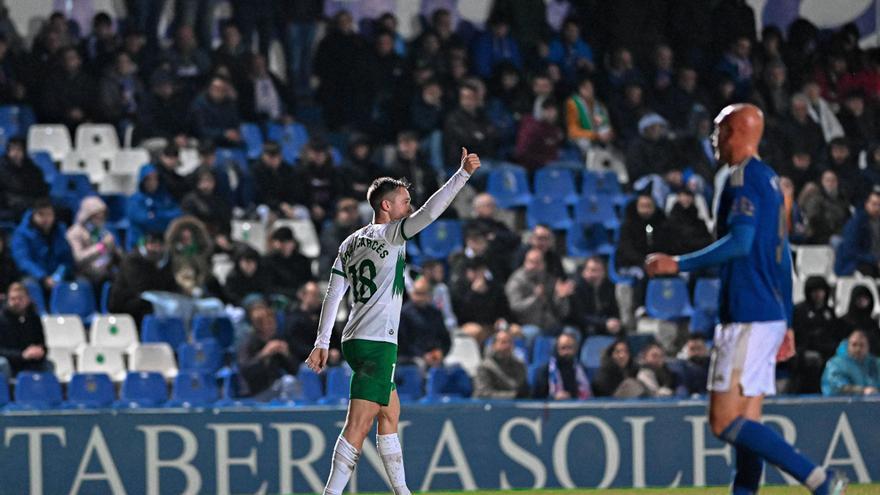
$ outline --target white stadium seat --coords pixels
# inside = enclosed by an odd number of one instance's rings
[[[70,134],[68,130],[64,125],[56,124],[35,124],[28,129],[27,142],[28,152],[41,151],[45,151],[49,153],[53,161],[60,162],[72,148],[72,143]]]
[[[150,163],[150,156],[148,151],[143,148],[133,148],[131,149],[121,149],[115,154],[110,167],[109,172],[113,174],[129,174],[137,176],[142,166]]]
[[[77,127],[75,140],[76,150],[82,152],[95,152],[106,158],[113,158],[120,147],[118,137],[115,127],[109,124],[81,124]]]
[[[68,314],[66,315],[46,315],[41,317],[42,324],[47,348],[51,350],[54,349],[65,350],[68,352],[77,352],[86,346],[86,339],[84,327],[80,317],[77,315]]]
[[[476,372],[481,360],[481,356],[479,346],[476,340],[472,337],[464,335],[457,335],[454,339],[449,353],[443,362],[448,365],[459,364],[471,376],[475,376]]]
[[[823,275],[830,284],[835,277],[833,272],[834,262],[834,250],[829,246],[797,246],[794,248],[795,256],[795,268],[799,276],[804,279],[811,275]]]
[[[110,347],[88,346],[83,349],[78,355],[77,371],[82,372],[107,373],[114,382],[120,382],[124,380],[126,373],[122,350]]]
[[[266,228],[260,221],[232,221],[232,239],[248,244],[261,254],[264,254],[266,250]]]
[[[91,325],[90,334],[90,341],[92,345],[118,349],[130,353],[137,345],[139,341],[136,324],[131,315],[125,314],[113,314],[109,315],[100,315],[95,317]]]
[[[106,160],[97,153],[77,151],[71,151],[66,155],[62,161],[60,169],[61,173],[74,174],[76,173],[88,175],[90,183],[101,183],[107,172],[105,164]]]
[[[282,219],[273,223],[272,228],[272,232],[282,227],[289,227],[293,232],[295,238],[299,245],[300,253],[309,258],[317,258],[320,254],[320,241],[311,219]]]
[[[173,379],[178,373],[178,368],[173,351],[169,344],[165,343],[152,343],[148,344],[141,344],[135,348],[131,358],[131,362],[130,371],[147,372],[156,372],[160,373],[168,380]]]
[[[56,376],[61,383],[68,383],[75,371],[73,356],[72,352],[68,349],[56,348],[49,348],[47,355],[47,359],[54,365],[54,372]]]
[[[137,174],[126,174],[108,173],[102,178],[98,185],[98,192],[101,194],[117,194],[129,196],[137,192]]]

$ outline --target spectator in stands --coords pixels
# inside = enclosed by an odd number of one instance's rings
[[[344,10],[337,13],[328,27],[326,36],[320,41],[315,53],[313,77],[317,77],[319,85],[316,97],[322,106],[324,119],[328,128],[333,131],[344,125],[364,126],[369,120],[371,107],[373,100],[373,85],[369,83],[372,69],[370,48],[364,37],[356,32],[351,14]]]
[[[198,95],[192,103],[190,110],[194,135],[200,139],[209,139],[220,145],[235,147],[241,146],[242,140],[239,128],[241,122],[237,106],[235,91],[227,80],[222,77],[214,76],[211,80],[206,90]]]
[[[827,396],[844,395],[875,395],[880,393],[880,360],[870,352],[868,340],[863,330],[855,329],[846,341],[846,345],[841,345],[836,355],[828,361],[822,376],[822,393]]]
[[[98,89],[97,104],[98,115],[105,121],[117,124],[119,129],[124,132],[125,125],[133,122],[139,112],[139,107],[144,95],[143,85],[137,74],[137,67],[126,52],[120,51],[115,56],[112,70],[107,71],[99,83]]]
[[[678,385],[678,379],[665,363],[665,353],[660,345],[652,342],[646,345],[642,350],[640,354],[639,365],[639,370],[637,374],[637,378],[645,387],[647,397],[669,397],[676,394]]]
[[[114,235],[106,226],[107,214],[107,206],[99,196],[88,196],[82,200],[73,225],[67,230],[66,238],[71,249],[76,268],[76,275],[86,277],[97,291],[105,282],[111,280],[114,275],[122,256],[122,252]]]
[[[517,136],[517,127],[523,115],[528,113],[528,104],[529,96],[526,89],[523,85],[519,71],[507,61],[497,66],[493,75],[489,82],[489,89],[486,93],[487,102],[485,106],[486,115],[496,129],[499,146],[503,149],[513,146]]]
[[[401,124],[406,120],[406,106],[405,102],[410,100],[412,92],[409,86],[409,76],[405,59],[395,51],[395,31],[384,28],[380,28],[374,35],[372,54],[373,59],[371,63],[373,70],[371,79],[362,83],[372,86],[373,94],[373,100],[369,125],[376,139],[385,142],[394,139],[398,130],[406,126]]]
[[[677,159],[675,146],[669,136],[668,127],[668,122],[657,113],[649,113],[640,119],[638,125],[639,137],[631,143],[626,155],[626,165],[630,183],[634,182],[646,175],[666,171],[677,165]]]
[[[780,125],[780,130],[782,134],[782,147],[787,156],[791,156],[794,150],[806,150],[814,160],[818,158],[821,150],[825,142],[821,127],[809,117],[809,100],[802,94],[795,94],[791,99],[789,115]]]
[[[536,120],[541,117],[543,102],[549,98],[555,98],[553,82],[546,72],[541,72],[532,76],[531,83],[531,114]]]
[[[577,359],[578,343],[577,339],[569,333],[563,333],[557,338],[554,353],[547,364],[539,369],[533,387],[532,397],[536,399],[563,400],[568,400],[572,399],[583,400],[589,399],[592,395],[591,386],[585,371]]]
[[[443,313],[432,304],[432,286],[427,277],[423,276],[414,281],[408,293],[410,299],[402,306],[398,336],[398,362],[408,364],[424,357],[436,349],[440,349],[443,354],[448,354],[451,347],[451,340],[450,333],[445,326]]]
[[[227,303],[240,307],[246,296],[253,294],[266,295],[270,288],[271,275],[263,264],[259,253],[251,247],[245,245],[238,248],[234,259],[235,265],[231,273],[227,276],[224,287],[224,298]]]
[[[342,197],[336,203],[333,222],[325,225],[320,234],[320,260],[318,273],[323,275],[329,272],[338,253],[340,244],[351,234],[361,226],[358,201],[350,197]]]
[[[176,144],[168,144],[161,150],[155,163],[155,168],[159,178],[160,186],[167,191],[168,191],[176,203],[180,202],[184,196],[192,190],[193,186],[187,178],[179,174],[177,170],[180,166],[179,150]]]
[[[35,201],[32,209],[28,211],[12,234],[11,245],[13,256],[22,274],[39,282],[47,293],[63,280],[74,276],[74,262],[70,247],[65,239],[66,225],[56,221],[55,211],[50,201],[46,198]]]
[[[47,80],[43,82],[43,91],[39,107],[41,121],[62,123],[67,126],[72,135],[77,126],[93,117],[95,104],[95,84],[93,79],[82,70],[82,59],[75,48],[69,47],[61,51],[59,67],[50,74]]]
[[[194,216],[204,223],[209,233],[218,245],[227,244],[230,233],[232,209],[227,198],[217,191],[215,175],[210,169],[200,168],[196,173],[195,189],[182,198],[181,207],[183,213]]]
[[[25,211],[31,208],[37,199],[45,197],[49,194],[49,187],[45,180],[43,173],[26,153],[24,140],[19,137],[13,137],[7,142],[5,154],[0,162],[0,175],[3,179],[0,183],[0,219],[17,222]]]
[[[682,385],[686,390],[688,395],[706,395],[710,360],[710,354],[704,336],[697,334],[690,334],[686,343],[679,356],[682,361],[682,366],[683,370],[682,377],[683,382]]]
[[[442,86],[437,79],[429,79],[422,84],[410,107],[410,121],[414,130],[418,131],[421,137],[425,137],[435,131],[442,129],[446,111],[444,104],[444,95]]]
[[[666,220],[662,211],[658,209],[649,191],[641,190],[635,200],[627,205],[620,231],[620,235],[616,250],[615,258],[617,271],[623,273],[640,278],[644,276],[642,268],[645,257],[650,253],[663,251],[665,246],[662,234]]]
[[[505,282],[511,270],[513,255],[517,252],[520,246],[520,236],[514,232],[503,222],[498,219],[497,203],[492,195],[484,192],[476,195],[472,201],[472,207],[474,214],[474,218],[467,220],[464,227],[465,232],[476,230],[484,233],[489,243],[488,247],[492,254],[492,261],[497,260],[498,270],[493,270],[493,275]]]
[[[645,92],[643,87],[635,82],[627,84],[624,88],[622,97],[611,102],[610,115],[613,127],[616,131],[616,143],[621,149],[625,149],[639,137],[638,124],[641,118],[651,112],[645,102]]]
[[[269,285],[272,294],[278,294],[293,299],[302,285],[314,279],[311,267],[311,260],[303,255],[300,251],[300,246],[290,227],[284,226],[275,230],[270,237],[269,254],[264,258],[263,263],[269,275],[271,281]],[[338,253],[338,244],[334,252]]]
[[[523,332],[530,341],[539,333],[547,335],[557,335],[562,329],[563,323],[568,317],[571,305],[570,297],[574,292],[574,281],[564,280],[546,270],[543,252],[536,248],[528,250],[521,268],[515,271],[505,285],[505,293],[516,321],[523,326]]]
[[[423,262],[421,268],[421,276],[429,281],[431,286],[431,301],[433,306],[443,313],[444,324],[449,332],[455,332],[458,327],[458,323],[457,318],[453,311],[450,289],[446,282],[445,262],[440,259],[428,259]]]
[[[858,329],[862,330],[868,339],[872,349],[880,348],[880,327],[873,315],[876,302],[871,290],[864,286],[860,285],[853,288],[851,295],[847,313],[842,317],[841,322],[845,329],[844,333],[848,333],[853,330]]]
[[[354,198],[366,198],[366,193],[373,180],[384,175],[384,170],[373,160],[371,144],[367,136],[359,133],[353,133],[349,139],[347,159],[342,168],[341,172],[344,182],[345,195]]]
[[[781,169],[781,174],[791,180],[793,184],[795,192],[800,193],[808,183],[821,180],[818,168],[815,164],[813,158],[808,150],[804,148],[797,148],[792,151],[791,155],[786,157],[787,162]]]
[[[21,274],[12,256],[8,236],[4,233],[0,233],[0,287],[8,287],[12,283],[20,280]],[[5,301],[5,293],[0,292],[0,305]]]
[[[591,79],[584,77],[578,83],[576,92],[566,101],[565,111],[567,135],[569,140],[574,141],[585,155],[592,145],[606,145],[612,142],[615,134],[611,126],[610,116],[604,104],[595,98],[595,92],[593,83]]]
[[[214,187],[214,192],[232,206],[233,198],[235,198],[235,194],[230,183],[230,169],[234,170],[236,174],[239,174],[239,184],[245,180],[244,175],[239,169],[238,165],[231,160],[222,163],[218,162],[215,144],[209,140],[203,140],[199,142],[198,150],[199,162],[198,167],[189,174],[186,177],[190,191],[195,191],[198,187],[199,178],[202,172],[208,172],[212,174],[215,182]],[[248,165],[243,163],[239,165],[246,167]]]
[[[615,294],[615,285],[608,279],[606,265],[601,257],[593,256],[586,260],[576,281],[569,318],[569,322],[580,330],[583,336],[596,335],[611,335],[615,336],[621,334],[623,329],[621,325],[620,316]]]
[[[98,12],[92,20],[92,30],[88,37],[84,38],[80,45],[80,51],[85,57],[84,64],[87,71],[95,77],[100,77],[106,68],[110,65],[121,46],[119,37],[115,34],[112,18],[105,12]]]
[[[253,54],[250,59],[247,74],[247,78],[243,81],[239,95],[239,103],[242,117],[247,121],[260,123],[283,120],[291,121],[292,104],[287,86],[274,74],[270,72],[266,58],[260,54]]]
[[[295,306],[292,312],[285,316],[285,325],[283,337],[287,344],[293,358],[299,362],[304,362],[314,347],[314,343],[320,317],[322,299],[323,295],[317,283],[310,280],[296,290]],[[331,354],[336,354],[335,358],[331,356],[330,361],[339,361],[339,349],[332,345]]]
[[[850,216],[848,199],[844,197],[838,185],[837,173],[832,169],[827,169],[822,172],[820,186],[810,183],[805,186],[800,195],[798,203],[805,218],[806,223],[805,242],[809,244],[828,244],[832,239],[837,237]]]
[[[751,40],[745,36],[741,36],[729,44],[723,56],[716,67],[716,72],[732,80],[735,85],[735,94],[738,99],[746,98],[751,93],[752,79],[754,73],[750,58],[751,46]]]
[[[139,170],[138,185],[138,191],[128,199],[127,210],[127,216],[131,225],[128,234],[128,246],[138,245],[146,234],[162,234],[172,220],[182,214],[169,192],[161,185],[155,165],[145,165]]]
[[[679,69],[675,87],[672,89],[667,107],[658,109],[663,116],[668,119],[674,129],[678,130],[686,128],[696,110],[701,109],[708,112],[708,98],[698,84],[699,76],[695,68],[686,66]]]
[[[298,95],[306,95],[309,91],[309,79],[312,74],[312,50],[317,28],[323,16],[323,0],[304,0],[292,2],[285,2],[278,4],[285,28],[284,44],[287,57],[288,79]]]
[[[207,74],[211,66],[210,56],[199,47],[192,27],[187,24],[181,24],[176,30],[173,45],[163,52],[160,58],[162,65],[167,65],[175,78],[183,84],[183,92],[191,96],[195,91],[197,86]]]
[[[215,66],[225,66],[229,68],[232,75],[235,79],[234,84],[238,88],[241,84],[241,79],[247,74],[250,54],[249,47],[243,43],[241,32],[235,22],[227,21],[222,24],[220,31],[220,44],[212,53],[212,61]]]
[[[713,184],[716,173],[718,169],[718,165],[711,139],[713,128],[712,118],[704,108],[700,110],[692,112],[691,117],[684,134],[676,138],[675,142],[680,162],[690,167],[697,178],[701,178],[706,184]]]
[[[297,180],[304,192],[303,203],[309,210],[313,221],[319,230],[326,219],[331,218],[336,199],[344,193],[344,179],[337,168],[333,163],[329,144],[313,137],[302,150],[303,155],[297,168]]]
[[[136,321],[140,322],[146,314],[152,313],[153,309],[151,303],[141,299],[141,294],[146,291],[161,291],[172,292],[177,290],[168,256],[165,250],[163,234],[159,233],[147,233],[134,250],[125,255],[111,287],[108,308],[111,313],[122,313],[131,314]]]
[[[177,218],[169,225],[165,235],[167,247],[171,257],[172,270],[179,285],[184,291],[195,297],[202,297],[210,287],[211,292],[220,292],[211,273],[211,255],[213,251],[212,239],[204,223],[192,216],[182,216]],[[181,283],[180,277],[183,272],[188,284]],[[192,286],[187,285],[192,282]]]
[[[397,137],[397,151],[395,160],[388,168],[387,175],[394,177],[406,177],[412,185],[410,189],[412,206],[416,208],[423,204],[430,196],[440,186],[436,172],[429,164],[426,158],[418,150],[418,135],[412,131],[401,131]],[[455,214],[451,208],[446,210],[444,217]],[[462,153],[459,147],[458,154]],[[473,152],[469,147],[468,152]],[[447,162],[447,164],[459,162]]]
[[[495,337],[488,355],[479,365],[475,382],[473,397],[478,398],[507,399],[524,398],[529,396],[526,365],[514,356],[513,351],[514,346],[512,333],[506,331],[499,331]]]
[[[807,278],[804,287],[805,300],[794,306],[792,328],[795,333],[796,353],[794,378],[796,390],[800,393],[819,393],[820,379],[825,362],[834,355],[837,345],[848,333],[846,326],[835,317],[834,309],[829,303],[831,288],[822,276],[814,275]]]
[[[6,302],[0,315],[0,374],[6,375],[3,379],[7,381],[22,371],[52,371],[52,365],[46,358],[46,350],[42,324],[40,318],[37,314],[25,286],[20,283],[13,283],[8,288],[6,295]]]
[[[843,104],[837,116],[845,132],[846,137],[852,143],[855,150],[865,150],[880,132],[877,121],[876,106],[867,103],[863,91],[855,90],[846,94],[842,100]]]
[[[558,108],[555,100],[546,98],[542,104],[541,118],[537,119],[529,115],[523,117],[517,136],[514,156],[517,162],[533,172],[558,158],[560,148],[564,142],[565,136],[558,124]]]
[[[267,401],[279,398],[286,400],[292,399],[298,385],[294,376],[297,372],[300,363],[291,353],[287,342],[278,335],[276,315],[264,300],[256,300],[247,307],[247,314],[252,330],[239,346],[237,358],[238,367],[251,398],[260,401]]]
[[[857,211],[844,227],[842,234],[843,239],[836,252],[834,272],[839,276],[850,276],[856,271],[871,277],[880,277],[880,188],[875,187],[868,196],[864,204],[864,208]]]
[[[454,312],[461,326],[461,331],[474,338],[481,344],[493,334],[497,328],[507,326],[506,320],[511,315],[503,285],[496,277],[492,277],[483,255],[463,261],[463,274],[457,282],[453,282],[452,301]]]
[[[188,121],[181,116],[180,109],[189,106],[189,101],[186,95],[181,91],[172,73],[164,69],[159,69],[153,73],[150,79],[150,93],[144,96],[144,100],[140,106],[137,135],[142,138],[161,137],[174,142],[179,146],[185,144],[187,135],[189,134]]]
[[[808,109],[808,114],[813,121],[820,125],[824,138],[824,142],[829,143],[836,138],[844,137],[844,131],[841,125],[833,111],[829,102],[824,99],[821,94],[821,87],[813,80],[809,80],[802,87],[803,94],[807,99],[809,104]]]
[[[296,217],[295,205],[301,204],[305,197],[295,171],[291,165],[283,162],[279,145],[273,141],[268,141],[264,143],[259,160],[253,167],[253,172],[255,191],[255,200],[257,204],[267,206],[277,215],[290,218]]]
[[[861,183],[861,175],[858,163],[857,157],[852,154],[850,146],[845,138],[839,137],[831,140],[828,147],[828,151],[826,161],[824,164],[827,169],[834,171],[838,178],[839,188],[843,196],[847,199],[857,199],[864,194],[865,188]]]
[[[10,43],[6,36],[0,32],[0,76],[0,103],[5,104],[18,104],[25,103],[29,96],[29,88],[24,84],[25,82],[19,72],[15,58],[10,49]]]
[[[755,104],[761,108],[769,125],[777,125],[789,113],[790,99],[790,91],[788,87],[787,72],[785,65],[781,60],[774,60],[767,65],[760,80],[756,85],[755,91],[751,98]]]
[[[445,158],[444,164],[448,168],[453,167],[458,161],[462,146],[467,148],[470,153],[475,153],[481,156],[494,156],[497,148],[498,131],[486,116],[482,108],[482,103],[478,94],[478,87],[472,84],[462,84],[458,90],[458,107],[449,113],[445,121],[443,129],[444,154]]]
[[[713,242],[713,237],[710,233],[704,220],[699,216],[699,212],[696,206],[694,193],[686,188],[680,188],[676,194],[676,200],[668,216],[664,226],[664,234],[667,238],[668,249],[671,254],[678,255],[693,252],[707,246]]]
[[[490,77],[497,65],[503,62],[509,62],[518,69],[522,70],[523,64],[518,41],[510,34],[510,21],[504,15],[493,15],[487,22],[488,30],[479,34],[473,42],[472,49],[473,67],[476,74],[485,79]]]
[[[537,224],[532,230],[528,238],[527,243],[521,246],[513,258],[515,264],[511,267],[515,269],[522,266],[527,252],[532,249],[537,249],[543,253],[544,265],[548,273],[557,278],[561,278],[565,276],[565,272],[562,265],[562,259],[556,250],[556,239],[552,230],[548,226],[541,224]]]
[[[563,22],[560,36],[551,41],[548,48],[547,60],[559,66],[566,80],[570,83],[576,82],[578,76],[585,73],[589,74],[595,72],[595,64],[592,47],[581,37],[580,27],[576,18],[568,17]]]
[[[618,339],[603,352],[601,364],[592,383],[595,397],[633,398],[645,396],[646,387],[637,379],[638,369],[632,358],[629,345],[625,339]]]

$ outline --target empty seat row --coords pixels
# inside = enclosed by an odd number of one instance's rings
[[[531,202],[533,196],[556,198],[564,204],[573,205],[577,203],[579,196],[601,195],[611,197],[614,203],[619,204],[624,198],[622,188],[614,172],[608,171],[603,172],[583,170],[580,193],[577,189],[574,173],[571,166],[555,166],[551,164],[535,172],[533,189],[529,187],[528,177],[525,169],[516,165],[506,163],[488,171],[487,191],[494,196],[499,206],[503,208],[526,206]]]

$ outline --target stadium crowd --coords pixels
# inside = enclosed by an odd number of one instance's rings
[[[712,243],[711,208],[721,172],[711,147],[712,118],[732,102],[753,102],[763,110],[767,123],[760,155],[778,171],[786,205],[783,220],[794,243],[837,256],[797,261],[796,285],[804,289],[793,312],[798,356],[777,368],[778,382],[785,393],[876,394],[880,385],[877,279],[880,273],[880,49],[862,50],[854,24],[829,33],[800,18],[784,31],[771,25],[756,33],[754,12],[743,0],[637,2],[496,0],[484,26],[476,26],[441,8],[420,18],[420,30],[411,40],[400,35],[394,14],[356,20],[345,10],[326,17],[322,0],[232,1],[232,19],[215,19],[208,0],[178,0],[167,34],[158,30],[162,2],[131,2],[125,19],[95,12],[91,26],[82,26],[56,11],[28,41],[0,8],[0,105],[16,107],[40,124],[62,124],[74,136],[82,124],[110,124],[122,144],[150,151],[150,160],[139,164],[130,195],[97,195],[97,184],[78,196],[58,185],[59,163],[42,163],[26,126],[7,136],[0,168],[0,283],[6,289],[0,319],[0,370],[10,380],[22,371],[56,371],[40,316],[64,307],[64,291],[88,286],[86,308],[132,316],[144,343],[149,320],[180,317],[187,328],[203,313],[232,323],[234,333],[220,351],[238,394],[262,400],[291,399],[308,386],[300,368],[313,346],[326,276],[342,240],[371,219],[364,195],[372,179],[386,175],[410,178],[414,205],[422,204],[456,166],[461,147],[480,155],[485,165],[466,197],[445,214],[442,228],[411,242],[406,298],[399,331],[399,364],[415,368],[431,393],[493,398],[681,397],[704,393],[715,310],[703,291],[715,274],[706,272],[667,282],[646,280],[642,263],[649,252],[686,253]],[[668,297],[681,282],[688,311],[664,316],[651,301]],[[283,74],[270,69],[272,39],[283,46]],[[645,319],[663,320],[655,337],[645,332]],[[520,203],[503,196],[513,189],[532,196]],[[335,334],[330,363],[342,363]],[[317,248],[306,255],[303,244],[313,241]]]

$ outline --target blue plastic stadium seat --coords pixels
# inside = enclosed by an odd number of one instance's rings
[[[215,339],[224,349],[230,347],[234,342],[235,332],[231,321],[226,317],[219,317],[197,316],[192,320],[193,336],[193,340]]]
[[[527,381],[530,389],[534,389],[536,379],[538,374],[543,368],[547,366],[546,362],[542,363],[534,363],[528,367],[527,372]]]
[[[130,223],[127,217],[127,211],[128,197],[122,194],[105,194],[100,196],[107,206],[107,225],[112,228],[125,229],[129,227]]]
[[[421,402],[435,402],[447,399],[466,398],[472,394],[473,386],[470,378],[467,374],[464,369],[458,366],[451,367],[437,367],[433,368],[429,371],[426,385],[426,395]]]
[[[112,289],[112,281],[107,281],[102,284],[100,303],[100,312],[103,314],[108,314],[109,312],[108,307],[109,303],[109,299],[110,293]]]
[[[0,126],[8,136],[25,136],[30,126],[34,124],[36,120],[33,111],[30,106],[18,105],[4,105],[0,107]]]
[[[601,224],[607,229],[616,229],[620,224],[614,205],[614,197],[607,195],[589,194],[579,198],[575,206],[575,219],[578,224],[585,225]]]
[[[609,240],[608,230],[600,224],[586,225],[575,223],[570,226],[567,232],[566,239],[566,245],[567,255],[572,257],[583,258],[595,255],[610,255],[614,250],[614,246]]]
[[[10,401],[10,397],[8,383],[8,378],[4,374],[0,374],[0,408],[5,407]]]
[[[572,224],[572,220],[569,213],[567,204],[563,198],[552,196],[536,196],[532,198],[527,207],[526,216],[529,229],[533,229],[536,225],[541,224],[547,225],[551,230],[566,230],[570,228]]]
[[[223,364],[223,354],[219,344],[213,339],[197,340],[192,343],[183,343],[178,348],[178,361],[180,369],[186,371],[198,371],[208,373],[213,373],[220,369]]]
[[[117,407],[125,408],[148,407],[161,407],[168,399],[168,390],[164,377],[159,372],[129,372],[123,382],[120,394],[120,400],[116,403]]]
[[[308,133],[304,125],[297,123],[283,125],[274,123],[268,125],[267,136],[268,140],[277,142],[281,148],[284,161],[291,165],[296,163],[301,149],[308,141],[309,137]]]
[[[326,392],[323,398],[319,400],[319,404],[345,404],[348,402],[351,376],[352,376],[351,370],[347,365],[331,367],[326,371]]]
[[[532,361],[533,365],[538,364],[546,364],[554,353],[556,340],[555,337],[540,335],[535,338],[532,351]]]
[[[248,163],[247,156],[244,150],[237,148],[216,148],[216,162],[219,166],[225,164],[234,168],[245,169]]]
[[[169,402],[169,406],[174,407],[202,407],[211,405],[219,399],[219,389],[215,379],[212,375],[197,371],[182,371],[175,378],[173,385],[171,401]]]
[[[720,279],[714,278],[699,278],[695,284],[694,295],[694,307],[699,310],[705,311],[711,313],[716,313],[719,309]]]
[[[489,170],[488,175],[487,190],[495,199],[499,208],[506,208],[529,205],[531,199],[526,172],[522,167],[509,164]]]
[[[242,123],[240,127],[240,131],[245,145],[247,158],[251,160],[258,158],[262,151],[263,139],[262,133],[259,126],[254,123]]]
[[[47,184],[51,185],[56,177],[59,173],[58,169],[54,163],[51,156],[48,152],[40,150],[41,151],[33,151],[28,154],[35,164],[43,173],[44,180]]]
[[[50,299],[50,312],[57,314],[76,314],[80,316],[84,322],[90,322],[93,314],[96,312],[94,293],[91,284],[87,281],[82,279],[72,282],[67,282],[59,284],[53,288]]]
[[[82,199],[90,195],[95,195],[96,193],[92,187],[87,174],[65,174],[59,173],[54,178],[50,186],[50,194],[53,204],[75,211],[78,209]]]
[[[303,364],[300,368],[297,374],[297,378],[300,382],[302,392],[301,397],[297,398],[297,402],[310,403],[317,403],[324,394],[320,376]]]
[[[227,372],[222,375],[222,396],[220,400],[215,403],[215,406],[224,407],[240,407],[253,406],[259,404],[257,401],[243,397],[240,389],[242,385],[242,378],[238,370],[225,368]]]
[[[22,372],[17,375],[17,383],[15,397],[15,404],[18,408],[33,409],[41,410],[54,408],[60,406],[62,402],[62,391],[61,386],[55,375],[50,372]]]
[[[34,305],[39,315],[43,315],[47,314],[47,309],[44,294],[39,282],[32,278],[25,278],[23,282]]]
[[[402,365],[395,368],[395,383],[399,398],[403,402],[411,402],[419,400],[423,395],[423,380],[421,372],[417,365]]]
[[[183,319],[176,317],[166,317],[162,318],[151,315],[146,315],[142,321],[141,336],[142,343],[168,343],[174,350],[187,340]]]
[[[85,409],[104,408],[109,407],[114,403],[115,397],[115,391],[114,386],[109,376],[104,373],[75,373],[72,378],[68,386],[68,398],[64,408]]]
[[[580,362],[585,368],[592,369],[598,368],[601,363],[601,359],[605,349],[615,341],[614,337],[603,335],[588,336],[581,349],[580,356]]]
[[[572,171],[566,168],[556,167],[545,167],[540,169],[535,173],[534,180],[534,192],[536,196],[551,196],[563,199],[567,204],[571,205],[577,202],[578,196]]]
[[[617,196],[622,194],[622,190],[615,172],[611,171],[597,172],[599,171],[585,171],[583,175],[582,184],[582,192],[584,195],[595,194]]]
[[[455,250],[463,248],[463,238],[461,222],[457,220],[437,220],[428,226],[418,234],[420,251],[420,257],[446,260]]]
[[[690,317],[693,313],[688,294],[687,286],[684,280],[678,277],[652,279],[648,282],[645,306],[648,316],[663,320],[676,320]]]

